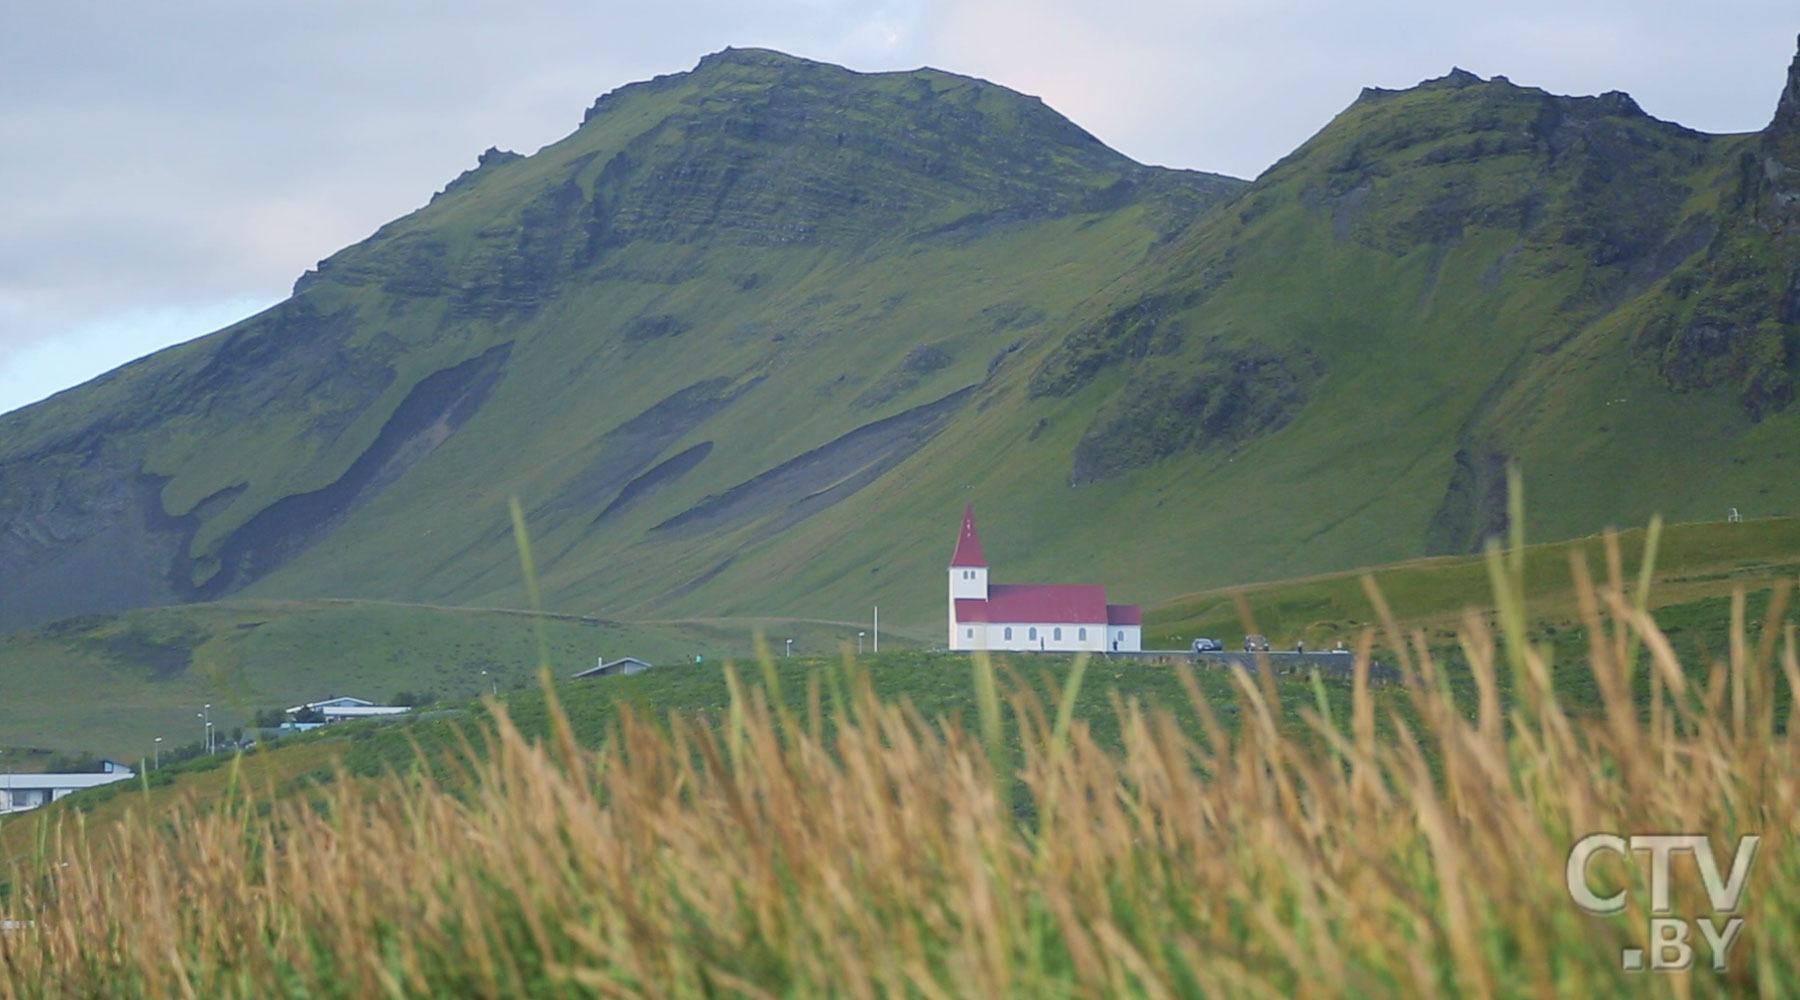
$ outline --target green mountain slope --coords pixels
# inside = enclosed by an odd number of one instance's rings
[[[928,626],[942,610],[942,569],[962,501],[976,501],[997,579],[1102,580],[1124,601],[1469,549],[1505,523],[1504,462],[1522,460],[1533,492],[1533,538],[1570,537],[1661,511],[1678,520],[1793,511],[1800,491],[1783,466],[1800,433],[1791,403],[1800,265],[1790,233],[1800,182],[1800,87],[1792,79],[1767,132],[1711,137],[1647,117],[1623,94],[1571,99],[1459,72],[1403,92],[1370,91],[1254,184],[1132,164],[1030,97],[939,71],[865,75],[762,51],[725,51],[692,70],[607,94],[572,136],[528,158],[492,151],[427,206],[324,262],[271,311],[0,420],[0,628],[87,612],[243,594],[517,606],[523,602],[505,503],[524,501],[552,607],[613,618],[772,614],[855,621],[877,603],[892,622]]]
[[[240,325],[145,360],[0,421],[3,625],[143,604],[211,598],[237,592],[516,603],[518,576],[504,505],[515,492],[527,503],[557,603],[650,611],[717,607],[717,595],[673,600],[757,540],[774,537],[889,473],[947,426],[992,402],[994,385],[1067,309],[1126,272],[1155,244],[1243,185],[1225,178],[1142,167],[1111,151],[1034,99],[937,71],[867,76],[763,51],[724,51],[686,72],[602,97],[576,134],[528,159],[492,151],[428,205],[303,276],[292,299]]]

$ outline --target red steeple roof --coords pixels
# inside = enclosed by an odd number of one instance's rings
[[[952,567],[986,567],[987,565],[973,517],[972,503],[965,505],[965,511],[956,547],[950,565]]]

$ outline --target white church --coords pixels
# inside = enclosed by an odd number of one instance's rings
[[[980,650],[1134,652],[1142,649],[1142,614],[1140,606],[1107,604],[1103,585],[989,584],[988,568],[974,522],[972,504],[965,507],[962,526],[949,569],[949,650]]]

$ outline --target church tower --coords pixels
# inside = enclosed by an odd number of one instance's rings
[[[974,521],[971,503],[966,505],[959,536],[948,571],[948,650],[978,648],[977,641],[985,646],[985,635],[971,640],[958,632],[957,600],[987,601],[988,595],[988,568]]]

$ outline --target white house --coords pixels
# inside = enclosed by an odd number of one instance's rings
[[[129,767],[110,761],[102,761],[103,770],[98,772],[62,773],[8,773],[0,778],[0,815],[32,809],[60,799],[75,791],[134,778],[134,773]]]
[[[1103,585],[989,584],[989,570],[975,525],[971,505],[966,506],[962,526],[949,569],[949,650],[980,650],[1134,652],[1142,649],[1142,614],[1140,606],[1108,604]]]

